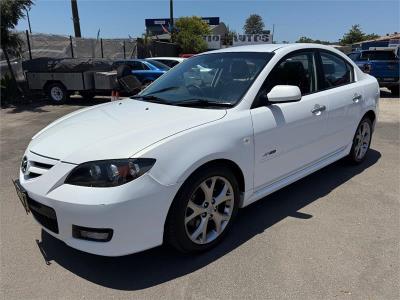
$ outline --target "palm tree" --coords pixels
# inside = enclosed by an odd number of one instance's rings
[[[22,90],[18,84],[13,70],[10,62],[9,55],[17,56],[21,51],[21,46],[23,42],[15,31],[15,28],[18,22],[21,18],[25,17],[25,13],[30,7],[33,3],[32,0],[1,0],[1,48],[7,63],[12,80],[13,80],[18,88],[19,92],[22,94]]]

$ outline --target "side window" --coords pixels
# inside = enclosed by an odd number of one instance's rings
[[[267,93],[276,85],[292,85],[297,86],[300,88],[302,95],[305,95],[317,91],[317,84],[316,80],[317,76],[315,58],[314,52],[307,52],[305,53],[297,53],[286,58],[277,65],[274,68],[268,76],[263,86]]]
[[[320,52],[320,57],[321,55],[323,73],[324,85],[325,88],[330,88],[339,86],[353,82],[353,68],[344,60],[338,56],[325,52]]]
[[[141,70],[149,70],[150,68],[145,64],[141,62],[138,63],[141,65]]]
[[[145,68],[144,69],[144,64],[140,62],[136,61],[131,62],[129,63],[132,68],[132,70],[144,70]]]

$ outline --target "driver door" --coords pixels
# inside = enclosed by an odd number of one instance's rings
[[[327,155],[332,150],[325,146],[328,105],[327,101],[318,92],[316,57],[312,50],[291,53],[277,64],[268,76],[259,93],[268,92],[276,85],[295,85],[299,87],[302,93],[302,99],[297,102],[273,104],[266,105],[262,103],[257,104],[257,98],[251,110],[253,125],[255,150],[254,173],[254,191],[268,186],[297,172]]]

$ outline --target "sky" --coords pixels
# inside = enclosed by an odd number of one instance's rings
[[[267,29],[271,29],[275,23],[275,41],[285,41],[294,42],[301,36],[330,41],[338,41],[353,24],[360,24],[364,32],[382,35],[387,33],[400,32],[400,0],[340,0],[332,1],[326,0],[310,1],[300,0],[294,1],[282,0],[278,1],[258,0],[237,1],[233,0],[174,0],[174,17],[189,16],[218,17],[223,22],[238,33],[242,33],[245,20],[252,13],[259,14],[263,19]],[[124,38],[141,36],[145,31],[144,19],[149,18],[169,18],[169,0],[77,0],[81,25],[82,37],[95,37],[100,28],[100,36],[104,38]],[[35,4],[29,13],[33,32],[69,35],[73,35],[73,29],[70,0],[34,0]],[[17,30],[25,30],[29,28],[26,20],[21,20],[17,26]]]

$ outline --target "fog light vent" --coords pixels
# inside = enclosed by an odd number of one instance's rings
[[[112,229],[100,228],[91,228],[74,225],[72,225],[72,235],[74,238],[100,242],[106,242],[110,241],[113,235],[113,231]]]

